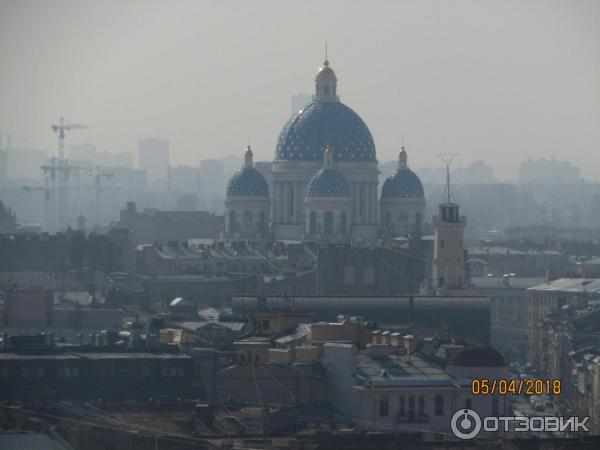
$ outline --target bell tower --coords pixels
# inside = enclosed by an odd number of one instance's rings
[[[313,97],[313,101],[318,102],[335,102],[339,101],[339,97],[337,94],[337,78],[335,73],[331,67],[327,57],[327,46],[326,44],[325,59],[322,67],[318,71],[315,80],[315,94]]]
[[[464,230],[466,225],[465,218],[459,214],[459,205],[452,201],[449,168],[449,160],[446,164],[446,201],[440,204],[438,208],[438,214],[434,219],[434,235],[433,284],[436,290],[453,289],[461,289],[465,281],[465,267]]]

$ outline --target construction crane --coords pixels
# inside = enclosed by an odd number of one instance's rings
[[[115,174],[111,172],[104,171],[100,166],[96,167],[95,184],[95,224],[98,225],[100,224],[102,218],[102,214],[101,193],[103,191],[102,184],[102,178],[111,179]]]
[[[71,172],[86,171],[91,171],[94,169],[88,167],[69,164],[65,156],[65,131],[77,129],[87,129],[86,125],[71,123],[61,117],[58,125],[52,125],[51,128],[59,137],[58,160],[52,159],[51,164],[42,166],[42,169],[47,176],[49,175],[52,182],[51,194],[50,197],[50,202],[52,206],[52,217],[51,231],[56,231],[61,227],[68,226],[68,206],[69,200],[68,183]]]
[[[78,129],[88,129],[87,125],[78,124],[70,123],[65,123],[65,118],[61,116],[59,125],[52,125],[51,127],[53,131],[59,133],[59,161],[65,159],[64,157],[65,149],[64,145],[65,137],[65,131],[69,130]]]

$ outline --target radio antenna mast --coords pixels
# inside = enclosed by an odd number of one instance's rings
[[[446,171],[446,191],[447,203],[451,203],[451,197],[450,172],[450,166],[453,161],[460,153],[442,153],[435,155],[443,161]]]

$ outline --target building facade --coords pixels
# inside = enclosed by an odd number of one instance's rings
[[[416,175],[408,168],[406,150],[402,150],[398,169],[386,180],[380,208],[378,178],[379,169],[373,136],[364,121],[351,109],[340,101],[337,88],[337,76],[326,59],[315,78],[315,94],[310,102],[297,111],[284,126],[279,135],[272,167],[270,192],[263,176],[258,183],[267,187],[245,198],[231,194],[229,187],[226,208],[230,223],[242,226],[247,222],[251,232],[246,234],[262,236],[262,232],[256,234],[255,223],[250,223],[250,212],[264,211],[269,201],[269,215],[258,216],[268,218],[270,235],[276,240],[305,240],[337,242],[349,239],[373,240],[383,235],[403,235],[420,230],[425,204],[422,184]],[[227,235],[233,237],[239,234],[239,228],[228,226]],[[241,173],[237,172],[229,184],[238,184]],[[241,210],[248,217],[246,222],[238,217]],[[245,191],[251,186],[243,185]],[[260,196],[260,205],[255,204]]]

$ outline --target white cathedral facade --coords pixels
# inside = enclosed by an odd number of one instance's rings
[[[408,167],[406,150],[400,151],[397,169],[386,178],[380,192],[378,180],[379,171],[374,140],[365,122],[351,109],[340,101],[335,73],[326,60],[316,75],[314,100],[293,115],[280,132],[273,161],[271,188],[261,173],[254,167],[252,149],[248,147],[245,154],[244,165],[228,182],[226,197],[225,229],[227,237],[247,239],[304,240],[339,242],[350,239],[372,240],[379,237],[398,236],[420,231],[425,211],[425,201],[422,183],[414,172]]]

